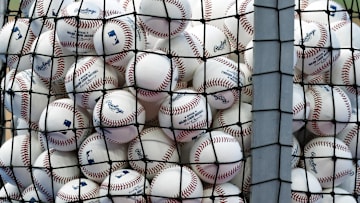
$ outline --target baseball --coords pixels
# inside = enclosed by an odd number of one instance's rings
[[[53,30],[48,31],[44,32],[37,38],[35,40],[32,45],[31,49],[32,57],[32,66],[35,73],[44,80],[54,82],[60,80],[64,80],[66,72],[75,61],[75,57],[67,50],[62,48],[60,44],[58,39]]]
[[[344,7],[340,4],[334,1],[330,0],[319,0],[317,1],[311,2],[307,7],[302,10],[305,11],[301,13],[301,19],[307,21],[311,21],[320,23],[325,24],[329,24],[329,23],[341,20],[350,20],[350,19],[349,15]]]
[[[21,192],[17,186],[9,183],[5,183],[0,189],[0,201],[6,203],[20,203],[22,199]]]
[[[206,52],[210,56],[228,56],[231,50],[230,49],[230,43],[227,36],[222,29],[221,29],[210,24],[202,25],[196,25],[185,30],[187,31],[187,32],[192,34],[199,39]]]
[[[192,89],[188,88],[179,90],[171,96],[168,96],[163,102],[160,107],[159,114],[158,112],[159,125],[163,130],[167,136],[174,140],[178,142],[188,142],[203,133],[211,124],[212,120],[212,116],[211,112],[210,107],[206,102],[206,98]]]
[[[239,194],[241,194],[241,190],[235,185],[231,183],[221,183],[223,184],[209,185],[204,186],[203,196],[202,203],[215,203],[228,202],[245,203],[245,202],[240,196],[239,198]]]
[[[240,66],[232,60],[225,57],[215,57],[208,60],[199,66],[194,73],[192,81],[193,88],[200,93],[206,93],[207,101],[212,108],[219,109],[225,109],[231,107],[237,100],[238,102],[240,91],[236,88],[244,86],[245,76]]]
[[[12,89],[13,83],[15,76],[18,72],[16,69],[10,69],[10,70],[6,72],[5,77],[4,75],[1,79],[1,93],[0,98],[1,96],[1,102],[7,111],[12,112],[12,99],[11,97],[12,93]]]
[[[38,122],[43,109],[47,106],[48,102],[54,101],[55,99],[53,92],[46,83],[39,78],[31,69],[27,69],[23,71],[17,72],[13,80],[10,80],[10,84],[7,85],[8,89],[4,96],[5,105],[7,109],[11,110],[12,113],[19,118],[23,118],[28,122]]]
[[[313,22],[306,22],[302,20],[295,20],[294,41],[294,47],[296,52],[297,60],[296,64],[296,68],[308,75],[313,75],[323,73],[329,70],[332,63],[336,61],[340,54],[340,49],[329,49],[330,45],[336,47],[338,46],[338,41],[334,34],[332,36],[331,45],[330,42],[330,35],[329,31],[326,26],[319,23]]]
[[[78,148],[85,137],[91,134],[92,130],[92,124],[91,115],[84,108],[75,105],[75,103],[72,99],[66,98],[62,98],[64,99],[59,99],[52,102],[43,110],[39,120],[39,133],[44,135],[45,141],[47,145],[46,149],[53,148],[60,151],[72,151]]]
[[[31,7],[34,3],[37,0],[24,0],[20,2],[20,4],[19,8],[25,17],[29,17],[29,12]]]
[[[237,102],[229,108],[220,110],[214,115],[212,126],[215,130],[222,131],[232,136],[237,139],[240,144],[242,150],[245,155],[249,155],[251,150],[252,125],[252,105],[247,103]]]
[[[190,152],[190,163],[193,170],[199,177],[203,181],[207,183],[214,184],[219,184],[224,183],[229,181],[239,172],[242,165],[243,152],[239,143],[235,138],[228,134],[224,132],[220,131],[212,131],[201,136],[197,139]]]
[[[337,134],[345,128],[350,119],[352,110],[351,104],[349,98],[342,89],[336,86],[335,87],[331,87],[327,85],[319,85],[315,86],[312,86],[306,91],[305,96],[307,97],[310,104],[310,110],[307,124],[306,125],[307,130],[317,135],[322,136],[333,136]]]
[[[349,148],[352,154],[352,157],[360,157],[360,142],[359,137],[360,135],[359,126],[357,123],[358,119],[358,115],[360,115],[360,114],[356,113],[353,112],[349,121],[349,122],[345,128],[336,135],[336,137],[345,143]]]
[[[124,14],[125,12],[125,8],[124,10],[123,6],[119,0],[108,0],[104,1],[92,0],[84,0],[84,2],[89,2],[99,7],[103,13],[105,18],[110,18],[114,16],[119,16]]]
[[[128,169],[121,169],[114,171],[108,176],[105,179],[100,186],[99,195],[100,199],[100,203],[108,203],[112,202],[119,203],[132,203],[134,202],[143,203],[147,202],[147,198],[144,196],[149,195],[150,184],[148,180],[142,175],[138,172],[134,170]]]
[[[298,140],[295,135],[291,136],[293,137],[292,148],[292,153],[291,151],[292,156],[291,161],[291,166],[292,168],[296,168],[298,166],[300,159],[301,154],[302,156],[302,149]]]
[[[192,14],[189,0],[167,0],[163,1],[155,0],[141,0],[139,7],[139,18],[140,24],[144,27],[145,31],[154,36],[160,38],[171,38],[176,36],[183,32],[189,24]]]
[[[146,114],[143,106],[137,101],[135,96],[128,92],[124,90],[115,90],[108,93],[99,99],[94,108],[93,115],[93,124],[97,132],[105,136],[105,139],[111,142],[118,143],[120,144],[129,142],[138,136],[139,132],[141,132],[144,126]]]
[[[348,49],[342,49],[341,52],[340,57],[334,62],[333,67],[331,70],[331,84],[338,85],[350,96],[355,97],[353,96],[358,96],[360,93],[360,87],[358,87],[360,83],[360,75],[359,71],[356,70],[356,67],[360,67],[360,51],[356,50],[352,51]]]
[[[242,87],[241,88],[240,97],[240,101],[243,102],[251,104],[252,103],[253,95],[252,75],[252,70],[244,63],[239,63],[239,69],[242,70],[242,71],[244,75],[244,83]]]
[[[21,194],[22,197],[24,202],[29,202],[33,201],[38,202],[50,202],[54,200],[48,197],[42,192],[39,189],[38,191],[34,185],[35,184],[31,184],[31,185],[24,189]]]
[[[89,136],[83,141],[78,150],[78,155],[81,172],[89,179],[94,181],[100,184],[111,172],[124,168],[128,166],[127,159],[127,145],[123,144],[118,144],[106,141],[103,136],[97,133],[93,133],[93,134]]]
[[[230,44],[233,48],[241,51],[244,50],[248,43],[252,40],[254,33],[254,0],[241,0],[239,1],[234,1],[228,9],[225,15],[229,17],[224,20],[224,31],[228,38],[229,38]],[[235,15],[239,15],[239,18],[235,17]]]
[[[203,195],[203,186],[201,181],[197,175],[189,168],[185,166],[174,165],[174,166],[169,167],[162,170],[155,176],[151,183],[150,189],[151,199],[151,203],[172,202],[178,202],[177,198],[181,197],[183,203],[200,203]]]
[[[20,188],[24,189],[30,185],[32,181],[31,174],[31,167],[34,163],[36,159],[42,152],[39,142],[35,136],[27,135],[18,135],[9,139],[2,144],[0,148],[0,174],[3,181],[16,185]]]
[[[30,52],[32,44],[36,38],[35,34],[31,31],[29,27],[30,23],[29,24],[29,19],[23,18],[19,18],[15,20],[10,20],[6,23],[3,26],[0,30],[0,38],[2,41],[0,44],[0,58],[2,62],[6,63],[8,67],[12,69],[16,69],[19,71],[31,68],[30,57]]]
[[[305,125],[305,120],[307,120],[309,116],[310,110],[310,104],[308,99],[305,94],[305,88],[304,88],[299,84],[295,84],[294,82],[293,87],[293,100],[292,104],[293,120],[293,128],[292,126],[293,133],[297,131]]]
[[[96,30],[93,37],[94,45],[96,53],[100,56],[104,56],[105,62],[117,68],[121,72],[125,73],[125,67],[129,62],[131,58],[135,56],[134,49],[140,50],[144,50],[146,45],[146,36],[144,31],[142,27],[138,26],[133,17],[129,16],[123,16],[106,20],[105,23]]]
[[[56,26],[61,29],[56,29],[56,33],[59,39],[61,45],[65,48],[73,52],[82,54],[90,52],[95,50],[93,40],[93,36],[95,32],[102,24],[103,13],[99,7],[92,3],[79,1],[81,2],[73,2],[69,4],[63,9],[60,11]]]
[[[58,17],[58,15],[62,9],[63,9],[68,5],[74,2],[74,0],[60,0],[56,1],[48,0],[36,0],[30,8],[29,12],[29,16],[31,19],[30,27],[36,36],[38,36],[43,32],[45,32],[51,30],[55,30],[55,21],[54,19]],[[56,28],[59,29],[59,27]]]
[[[67,72],[65,76],[65,87],[69,97],[75,100],[76,104],[84,108],[89,109],[93,109],[99,97],[103,95],[103,90],[109,90],[114,89],[120,86],[118,77],[117,72],[114,67],[108,65],[103,61],[101,57],[97,56],[86,56],[73,63]]]
[[[41,153],[33,164],[32,173],[35,187],[47,196],[48,198],[55,199],[56,195],[60,188],[68,182],[72,180],[80,177],[80,170],[78,166],[78,160],[75,152],[56,151],[55,149],[50,149]]]
[[[154,50],[155,49],[161,50],[171,57],[172,62],[174,66],[176,66],[179,72],[179,81],[183,81],[188,82],[192,80],[194,72],[199,65],[203,63],[201,59],[203,56],[203,47],[200,40],[192,34],[186,31],[177,36],[173,38],[169,39],[159,39],[154,46]]]
[[[61,187],[56,195],[55,202],[58,203],[63,203],[80,201],[86,203],[90,203],[98,200],[99,195],[99,191],[100,187],[97,183],[85,178],[79,178],[70,181],[65,184]]]
[[[354,163],[352,169],[352,170],[349,177],[341,183],[338,187],[343,189],[353,194],[360,194],[360,178],[359,180],[360,174],[360,166]]]
[[[317,203],[322,202],[322,195],[316,193],[320,193],[322,192],[322,188],[319,181],[317,179],[313,174],[306,170],[302,168],[295,168],[291,170],[291,182],[292,180],[291,189],[292,190],[291,195],[292,203],[301,203],[305,202],[310,203]],[[309,197],[308,193],[310,193]]]
[[[158,51],[154,52],[141,52],[134,57],[129,63],[126,68],[125,78],[126,80],[126,85],[129,86],[129,89],[138,99],[149,102],[156,102],[162,100],[169,95],[168,92],[174,90],[176,86],[179,77],[177,67],[172,65],[171,60],[166,56],[164,52]]]
[[[353,194],[343,189],[338,187],[333,187],[335,188],[329,188],[325,189],[322,191],[323,195],[323,202],[328,202],[345,203],[356,203],[358,202],[355,198]]]
[[[194,19],[191,23],[195,26],[204,23],[208,25],[212,25],[218,28],[223,30],[224,22],[225,19],[229,17],[230,16],[226,16],[226,10],[227,12],[229,6],[235,1],[233,0],[224,0],[220,1],[216,0],[207,0],[205,1],[190,1],[192,10],[192,19]]]
[[[248,156],[244,161],[244,163],[240,170],[229,182],[239,187],[239,188],[242,192],[246,198],[248,198],[250,197],[251,187],[251,161],[252,163],[251,158],[252,160],[251,156]]]
[[[355,48],[359,49],[360,47],[360,41],[355,40],[359,38],[360,34],[360,26],[354,22],[346,20],[339,20],[341,21],[336,21],[331,23],[330,25],[333,32],[338,40],[339,44],[339,47],[333,47],[336,48]]]
[[[130,142],[128,146],[128,155],[129,163],[132,168],[145,175],[147,179],[151,179],[158,173],[163,169],[180,161],[180,155],[178,149],[175,142],[171,139],[163,132],[161,128],[157,127],[151,127],[145,129],[141,132],[139,137]]]
[[[311,140],[305,145],[303,150],[305,159],[305,163],[307,170],[311,172],[319,181],[323,188],[328,188],[339,185],[348,178],[351,174],[352,169],[353,165],[352,160],[352,156],[348,146],[343,142],[337,138],[331,137],[318,137]],[[336,155],[336,159],[332,158]]]

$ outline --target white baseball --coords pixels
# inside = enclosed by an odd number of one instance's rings
[[[29,24],[29,19],[23,18],[19,18],[17,19],[9,20],[0,30],[0,39],[2,39],[2,43],[0,43],[0,59],[5,63],[12,69],[16,69],[20,71],[27,69],[31,69],[30,56],[30,52],[32,44],[36,37],[29,27],[30,23]]]
[[[22,199],[21,192],[17,186],[9,183],[5,183],[0,189],[0,202],[5,203],[20,203]]]
[[[164,52],[170,56],[172,61],[173,65],[177,67],[179,72],[179,81],[183,81],[187,82],[191,80],[196,69],[203,61],[201,59],[204,55],[203,51],[203,47],[200,40],[192,34],[186,31],[185,31],[177,36],[170,39],[159,39],[154,46],[154,49],[158,49]]]
[[[55,202],[58,203],[63,203],[80,201],[86,203],[91,203],[96,202],[98,201],[99,193],[100,186],[95,182],[91,180],[84,178],[79,178],[70,181],[65,184],[61,187],[56,195]]]
[[[4,96],[5,105],[8,110],[11,110],[12,113],[19,118],[23,118],[28,122],[38,122],[43,109],[47,106],[48,102],[51,102],[55,100],[55,96],[47,83],[43,81],[30,69],[27,69],[22,71],[17,72],[13,80],[10,80],[10,84],[7,85],[8,89]]]
[[[338,187],[343,189],[353,194],[360,194],[360,166],[354,163],[352,169],[352,170],[349,177],[341,183]]]
[[[340,185],[347,178],[351,175],[353,165],[352,160],[352,156],[348,146],[345,143],[338,139],[333,137],[318,137],[309,141],[304,147],[304,153],[306,169],[312,173],[319,181],[323,188],[327,188]],[[336,159],[332,159],[335,155]]]
[[[226,16],[230,16],[224,20],[224,31],[229,39],[231,47],[240,51],[244,50],[248,43],[252,40],[254,33],[254,0],[241,0],[239,1],[233,2],[226,12]],[[236,18],[235,15],[239,15],[239,18]]]
[[[339,187],[335,187],[333,188],[329,188],[325,189],[322,191],[323,195],[323,202],[326,203],[324,202],[332,203],[330,202],[343,203],[356,203],[358,202],[355,198],[353,194]]]
[[[133,17],[129,16],[123,16],[106,20],[104,24],[95,31],[93,38],[96,53],[101,56],[105,56],[104,57],[105,62],[111,65],[116,67],[119,71],[125,73],[125,68],[129,62],[131,58],[135,56],[135,52],[132,50],[144,50],[146,45],[146,36],[144,31],[142,27],[138,26]]]
[[[251,105],[253,97],[253,93],[252,74],[252,70],[244,63],[239,63],[239,67],[242,71],[244,75],[244,83],[242,87],[241,88],[240,100],[241,102],[250,103]]]
[[[301,203],[305,202],[310,203],[318,203],[322,202],[322,195],[317,193],[322,193],[322,188],[319,181],[317,179],[313,174],[306,170],[302,168],[295,168],[291,170],[291,182],[292,180],[291,188],[292,190],[291,195],[292,203]],[[308,196],[308,193],[310,193],[310,196]]]
[[[112,202],[117,203],[132,203],[136,202],[139,203],[143,203],[147,202],[147,198],[144,196],[149,195],[150,184],[148,180],[143,175],[136,171],[131,169],[118,169],[120,170],[113,171],[110,175],[106,177],[104,181],[101,183],[99,193],[100,199],[100,203],[108,203]],[[111,197],[111,199],[108,198]]]
[[[55,199],[56,195],[60,188],[68,182],[72,180],[80,177],[80,169],[78,166],[78,161],[77,156],[75,151],[68,152],[62,151],[57,151],[54,149],[50,149],[41,153],[33,164],[32,173],[35,187],[47,196],[48,198]]]
[[[220,110],[214,115],[212,126],[215,130],[222,131],[232,136],[237,139],[240,144],[244,154],[249,156],[251,149],[252,127],[252,105],[247,103],[237,102],[229,108]]]
[[[176,66],[172,66],[171,60],[166,56],[164,52],[158,51],[154,52],[143,52],[138,54],[133,58],[130,61],[126,68],[125,78],[126,80],[126,85],[129,86],[129,89],[138,99],[149,102],[156,102],[162,100],[169,95],[168,92],[174,90],[176,86],[177,82],[179,78],[179,74],[178,70]]]
[[[349,122],[345,128],[336,135],[336,137],[344,142],[349,148],[351,152],[353,157],[360,157],[360,142],[359,137],[360,135],[359,126],[357,123],[359,114],[353,112],[349,121]]]
[[[72,151],[78,148],[83,140],[92,133],[92,124],[91,115],[83,108],[79,106],[76,106],[74,101],[69,98],[64,98],[62,99],[58,99],[52,102],[43,110],[39,120],[39,133],[44,135],[45,139],[46,139],[47,149],[52,148],[61,151]]]
[[[105,139],[111,142],[118,143],[127,143],[129,142],[138,136],[139,132],[141,132],[144,126],[145,121],[146,113],[143,106],[138,102],[135,96],[128,92],[124,90],[115,90],[108,93],[99,99],[94,108],[93,115],[93,124],[97,132],[105,136]]]
[[[294,82],[293,87],[293,100],[292,104],[293,120],[293,124],[292,131],[295,132],[297,131],[305,125],[305,120],[307,120],[309,116],[310,110],[310,103],[308,99],[305,94],[305,88],[304,88],[299,84],[295,84]]]
[[[127,159],[127,145],[123,144],[118,144],[106,141],[103,136],[97,133],[93,133],[93,134],[87,137],[82,143],[79,148],[78,153],[79,162],[81,171],[84,175],[86,177],[100,184],[111,172],[124,168],[128,166]],[[109,162],[113,162],[110,164]]]
[[[69,69],[66,74],[65,79],[65,87],[69,97],[75,100],[76,104],[84,108],[93,109],[98,99],[103,95],[102,90],[108,90],[114,89],[120,86],[118,77],[117,72],[114,67],[108,65],[103,61],[101,57],[97,56],[87,56],[80,59],[74,63]]]
[[[38,38],[36,38],[32,45],[31,49],[32,57],[32,65],[33,69],[39,76],[45,80],[55,82],[53,81],[64,80],[66,72],[75,61],[75,58],[72,53],[65,49],[63,49],[59,42],[59,41],[53,30],[49,30],[40,34]]]
[[[38,123],[34,122],[29,122],[24,119],[20,118],[17,118],[14,115],[12,119],[14,120],[16,119],[16,122],[14,126],[14,133],[17,135],[31,135],[36,137],[38,136],[39,128]],[[41,145],[41,142],[40,143]]]
[[[210,107],[208,103],[206,103],[206,98],[192,89],[187,88],[179,90],[171,96],[168,96],[163,102],[160,107],[158,117],[159,121],[159,125],[163,130],[167,136],[174,140],[178,142],[188,142],[203,133],[211,125],[212,117]]]
[[[34,3],[37,0],[24,0],[20,2],[20,4],[19,8],[25,17],[29,17],[29,12],[31,7]]]
[[[234,137],[224,132],[220,131],[213,131],[208,133],[204,134],[197,139],[190,152],[190,161],[191,167],[201,180],[207,183],[214,184],[219,184],[227,182],[231,180],[239,172],[242,165],[243,152],[239,143]]]
[[[192,22],[193,25],[206,24],[215,26],[220,29],[223,29],[224,24],[224,20],[229,17],[227,15],[226,17],[226,12],[231,4],[235,1],[233,0],[224,0],[220,1],[216,0],[208,0],[204,1],[191,1],[192,13],[192,19],[195,19]]]
[[[9,139],[2,144],[0,148],[0,166],[1,164],[0,173],[1,177],[3,181],[16,185],[20,188],[24,189],[30,185],[32,180],[31,175],[31,168],[30,168],[37,158],[42,152],[39,141],[38,141],[36,136],[26,135],[18,135]]]
[[[103,13],[101,9],[95,4],[88,2],[77,1],[69,4],[63,9],[60,11],[58,19],[56,25],[57,26],[56,33],[59,39],[61,45],[65,48],[73,52],[82,54],[90,52],[95,50],[93,40],[93,36],[95,32],[102,24]]]
[[[16,69],[11,69],[6,72],[5,76],[1,78],[1,93],[0,98],[1,96],[1,102],[7,111],[12,112],[12,101],[11,94],[13,83],[15,76],[18,72]]]
[[[158,173],[163,169],[175,163],[179,162],[180,158],[180,155],[177,149],[176,143],[171,139],[158,127],[151,127],[145,129],[141,132],[139,137],[130,142],[128,148],[128,157],[130,166],[135,170],[143,174],[149,179],[151,179]]]
[[[209,185],[204,186],[203,196],[202,203],[215,203],[228,202],[245,203],[245,201],[238,195],[240,195],[242,191],[235,185],[231,183],[221,183],[223,184]]]
[[[189,168],[185,166],[180,166],[176,165],[164,169],[159,172],[154,178],[151,183],[150,189],[151,199],[151,203],[172,202],[178,202],[177,198],[181,197],[183,203],[200,203],[203,195],[203,185],[199,177]]]
[[[313,86],[308,89],[305,94],[310,104],[310,111],[307,124],[306,125],[307,130],[317,135],[326,136],[333,136],[337,134],[344,129],[349,121],[351,116],[352,110],[351,104],[349,98],[343,90],[336,86],[335,87],[331,87],[327,85],[316,85],[318,86]]]
[[[43,32],[45,32],[51,30],[55,30],[55,18],[57,18],[61,10],[71,3],[75,1],[73,0],[60,0],[56,1],[48,0],[35,0],[29,11],[29,17],[32,19],[30,25],[31,30],[33,31],[36,36],[38,36]],[[59,27],[56,28],[57,29],[59,29]]]
[[[244,197],[248,198],[250,197],[251,187],[251,167],[252,169],[251,162],[251,156],[248,156],[244,161],[243,165],[240,170],[229,182],[239,187],[239,188],[242,192],[244,195]]]
[[[360,37],[360,26],[354,22],[346,20],[341,20],[339,21],[331,22],[330,27],[331,25],[331,29],[336,36],[339,42],[339,47],[333,47],[336,48],[355,48],[359,49],[360,48],[360,44],[359,40],[355,40]]]
[[[146,32],[156,37],[163,38],[169,38],[174,37],[178,35],[184,31],[189,24],[192,15],[191,8],[189,0],[167,0],[163,1],[157,0],[143,0],[140,2],[138,15],[140,23],[144,28]]]
[[[329,47],[332,46],[337,47],[339,43],[335,35],[333,36],[330,45],[330,35],[329,31],[326,26],[316,22],[306,22],[302,20],[295,20],[294,41],[294,48],[296,52],[297,60],[295,67],[306,74],[313,75],[323,73],[329,70],[333,62],[336,61],[340,54],[340,49],[333,49],[329,50]]]
[[[348,14],[346,10],[342,5],[335,1],[331,0],[319,0],[317,1],[311,2],[307,7],[302,10],[305,11],[301,13],[301,19],[307,21],[311,21],[320,23],[325,24],[329,24],[329,23],[341,20],[350,20],[349,14]]]
[[[31,185],[24,189],[21,194],[24,201],[25,202],[37,201],[40,202],[50,202],[54,200],[48,197],[42,192],[35,187],[34,184],[31,184]]]
[[[205,49],[206,53],[210,56],[228,56],[231,50],[230,49],[230,43],[227,36],[222,29],[221,29],[210,24],[202,25],[203,24],[199,25],[196,25],[192,27],[189,27],[186,31],[192,34],[197,37],[202,44],[202,45]]]
[[[291,154],[292,154],[291,162],[291,166],[292,168],[296,168],[298,166],[300,159],[301,154],[302,156],[302,149],[298,140],[295,135],[293,135],[292,142],[293,140],[292,145],[292,150]]]
[[[200,93],[206,93],[207,101],[212,108],[219,109],[225,109],[230,107],[239,100],[239,96],[240,92],[238,88],[244,85],[245,76],[240,66],[232,60],[222,56],[209,59],[198,67],[194,73],[192,82],[193,88]]]
[[[360,83],[360,72],[355,69],[360,66],[360,51],[356,50],[352,51],[348,49],[342,49],[341,52],[340,57],[334,62],[333,67],[331,71],[331,84],[338,85],[350,96],[358,96],[360,93],[360,87],[358,87]]]
[[[92,0],[84,0],[84,2],[88,2],[92,3],[96,5],[101,9],[103,13],[105,18],[109,18],[115,16],[119,16],[125,14],[125,9],[124,9],[122,4],[118,1],[120,0],[108,0],[104,1]]]

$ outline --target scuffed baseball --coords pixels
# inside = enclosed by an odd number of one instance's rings
[[[202,203],[213,203],[228,202],[245,203],[245,201],[239,195],[241,194],[241,190],[235,185],[231,183],[221,183],[223,184],[209,185],[204,186],[204,190],[203,194],[204,198],[203,197]]]
[[[78,150],[78,155],[81,172],[89,179],[94,181],[100,184],[110,173],[119,169],[127,168],[128,164],[126,160],[128,160],[127,154],[127,150],[128,146],[124,144],[118,144],[110,142],[105,140],[103,136],[97,133],[93,133],[84,140],[80,146]]]
[[[6,203],[20,203],[22,199],[21,194],[21,192],[17,186],[9,183],[5,183],[0,189],[0,201]]]
[[[115,90],[106,94],[98,100],[94,108],[93,115],[93,125],[98,133],[105,136],[105,139],[111,142],[122,144],[123,143],[127,143],[137,137],[144,127],[146,115],[144,108],[136,99],[137,98],[127,91],[123,90]]]
[[[164,169],[157,174],[153,179],[150,187],[151,201],[152,203],[171,202],[177,202],[177,198],[181,196],[184,203],[200,203],[203,195],[203,185],[199,177],[189,168],[185,166],[180,166],[176,165]]]
[[[174,140],[178,142],[188,142],[203,133],[211,124],[212,120],[212,116],[209,104],[206,101],[205,97],[198,93],[192,89],[188,88],[176,91],[172,96],[168,96],[163,102],[160,107],[159,114],[158,112],[159,125],[163,130],[167,136]]]
[[[339,43],[339,47],[332,47],[336,48],[355,48],[359,49],[360,48],[360,44],[359,40],[357,40],[360,35],[360,27],[357,23],[347,20],[340,20],[338,21],[332,22],[330,23],[331,29],[336,36],[337,39]]]
[[[292,180],[291,189],[292,190],[291,195],[292,203],[301,203],[305,202],[312,203],[318,203],[322,201],[322,195],[317,193],[322,193],[322,188],[319,182],[315,176],[311,173],[302,168],[295,168],[291,170],[291,182]],[[308,197],[308,193],[310,193],[309,195]]]
[[[32,184],[26,188],[22,191],[21,195],[25,203],[26,202],[36,201],[41,202],[50,202],[54,200],[52,199],[47,196],[42,192],[35,187],[34,184]]]

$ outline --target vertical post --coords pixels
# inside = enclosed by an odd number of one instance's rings
[[[251,152],[252,160],[252,180],[250,202],[285,203],[291,202],[291,160],[292,138],[292,102],[294,50],[293,44],[294,34],[294,1],[282,0],[255,0],[254,7],[254,27],[255,31],[254,40],[254,56],[253,88],[254,92],[253,103],[253,135]]]

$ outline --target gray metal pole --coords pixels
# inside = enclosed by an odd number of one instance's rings
[[[292,129],[292,103],[293,65],[294,49],[293,45],[294,33],[294,1],[284,0],[255,0],[254,17],[255,34],[254,37],[254,57],[253,88],[254,92],[253,103],[253,130],[252,149],[251,153],[252,159],[252,184],[251,189],[250,202],[285,203],[291,202],[291,167]]]

